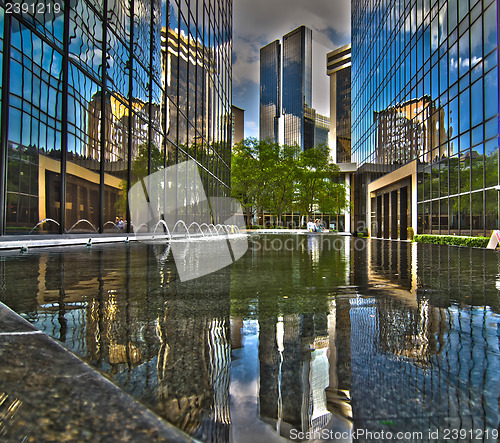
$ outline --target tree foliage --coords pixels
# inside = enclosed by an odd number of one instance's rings
[[[321,144],[312,149],[303,151],[297,146],[282,145],[252,138],[248,138],[235,145],[232,156],[232,196],[240,201],[245,210],[248,224],[251,214],[255,211],[267,210],[277,215],[279,222],[284,213],[296,211],[304,215],[308,215],[318,210],[332,214],[338,214],[343,210],[348,208],[345,189],[345,185],[338,180],[340,175],[338,167],[331,162],[328,148]]]

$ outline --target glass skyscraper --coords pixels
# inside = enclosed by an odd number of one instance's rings
[[[259,128],[261,140],[269,140],[275,143],[279,143],[279,120],[281,113],[281,46],[279,40],[277,40],[260,49],[260,123]]]
[[[207,195],[212,196],[230,196],[232,0],[201,1],[194,4],[188,0],[154,1],[136,0],[81,0],[76,2],[49,3],[35,14],[21,13],[9,4],[0,4],[1,93],[0,160],[0,235],[27,233],[105,232],[114,229],[117,218],[128,220],[127,191],[138,179],[167,165],[189,159],[197,161]]]
[[[330,78],[330,149],[335,163],[349,163],[351,160],[351,45],[347,44],[327,54],[327,73]]]
[[[312,30],[303,25],[287,34],[283,38],[283,104],[284,126],[284,143],[288,145],[298,144],[303,150],[314,147],[314,113],[312,109]]]
[[[329,118],[318,114],[312,106],[312,30],[303,25],[283,36],[282,44],[277,40],[260,49],[260,140],[269,140],[276,143],[280,142],[289,145],[298,145],[302,150],[309,149],[320,143],[328,144],[328,129],[324,122]]]
[[[354,207],[356,227],[367,224],[373,236],[391,238],[406,238],[409,226],[419,233],[477,235],[488,235],[499,226],[499,196],[496,188],[499,183],[499,106],[498,33],[499,13],[497,1],[493,0],[376,0],[352,0],[352,160],[358,163],[354,186]]]

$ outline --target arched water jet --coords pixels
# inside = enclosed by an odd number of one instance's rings
[[[213,236],[213,234],[208,224],[206,223],[202,223],[200,226],[200,230],[201,228],[201,227],[206,226],[207,229],[211,236]]]
[[[103,230],[105,226],[109,224],[111,224],[115,227],[113,228],[117,228],[117,225],[112,221],[107,221],[103,226]]]
[[[225,232],[224,236],[225,235],[227,235],[227,229],[223,226],[225,225],[218,224],[214,227],[216,227],[217,234],[220,235],[220,230],[222,230],[224,234],[224,230]]]
[[[178,220],[174,226],[174,228],[172,230],[172,235],[175,234],[176,229],[179,224],[180,224],[185,227],[186,233],[188,238],[190,238],[190,234],[188,229],[184,221],[182,220]]]
[[[33,227],[29,233],[30,235],[37,227],[46,222],[52,222],[56,224],[57,226],[61,226],[60,225],[56,220],[50,218],[46,218],[40,221]]]
[[[140,224],[137,228],[137,230],[133,224],[132,222],[131,225],[134,230],[134,232],[136,232],[140,230],[143,226],[147,228],[148,228],[148,225],[145,223]]]
[[[200,225],[196,222],[193,222],[189,225],[188,230],[189,232],[191,228],[194,225],[198,227],[198,229],[201,233],[202,237],[205,237],[204,233],[201,229]]]
[[[215,232],[215,235],[218,235],[217,229],[215,228],[214,224],[211,223],[207,226],[209,226],[209,228],[211,231],[212,233],[212,229],[213,227],[213,231]]]
[[[67,232],[67,233],[71,232],[72,229],[76,226],[81,223],[86,223],[90,225],[94,230],[96,232],[98,232],[99,231],[95,228],[91,222],[85,219],[82,219],[73,224],[73,225]]]
[[[171,237],[171,235],[167,225],[165,221],[164,220],[160,220],[156,223],[153,234],[153,239],[154,237],[157,229],[159,225],[163,225],[167,232],[167,235],[170,239]],[[175,230],[175,227],[174,228]]]

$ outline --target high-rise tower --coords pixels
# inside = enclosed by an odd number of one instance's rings
[[[284,143],[290,145],[297,143],[304,150],[314,147],[314,117],[311,111],[312,105],[312,31],[304,25],[284,35],[283,40],[283,104],[284,126]]]
[[[278,122],[281,112],[281,83],[280,79],[281,73],[281,46],[278,39],[260,49],[260,140],[270,140],[278,144],[279,139],[278,135],[279,131],[279,126]]]
[[[499,13],[497,0],[457,2],[452,0],[424,2],[364,1],[353,0],[352,9],[352,160],[359,164],[355,179],[354,211],[356,223],[367,224],[373,236],[406,239],[408,227],[413,233],[459,235],[491,235],[492,230],[498,229],[499,213],[499,101]],[[374,8],[384,14],[373,14]]]
[[[311,148],[319,141],[315,139],[317,131],[315,131],[316,112],[312,107],[312,31],[304,25],[283,36],[282,44],[277,40],[261,48],[260,59],[260,140],[265,139],[290,145],[297,144],[303,150]]]

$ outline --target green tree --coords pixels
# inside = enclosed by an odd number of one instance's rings
[[[248,138],[233,147],[232,166],[232,196],[240,201],[245,210],[248,224],[254,210],[267,210],[277,215],[279,224],[284,213],[297,209],[303,214],[308,215],[318,208],[325,212],[337,215],[349,206],[346,198],[345,185],[339,182],[339,170],[337,166],[331,163],[328,148],[322,144],[312,149],[302,152],[297,145],[290,146]]]
[[[259,145],[259,156],[260,178],[262,186],[260,204],[273,213],[277,215],[279,224],[281,224],[281,217],[285,212],[292,211],[298,170],[298,161],[300,149],[297,145],[280,145],[275,143],[261,142]]]
[[[260,173],[258,155],[258,148],[259,142],[254,138],[248,138],[236,144],[233,148],[231,164],[231,189],[232,197],[239,200],[245,212],[246,224],[250,226],[253,209],[257,206],[259,201],[260,181]]]
[[[339,170],[337,166],[331,163],[327,146],[321,144],[311,149],[302,152],[299,159],[299,171],[297,179],[296,194],[296,206],[302,214],[309,216],[322,202],[322,206],[326,207],[329,193],[333,194],[335,188],[340,193],[343,185],[336,183],[340,186],[333,186],[338,180],[339,174]]]
[[[350,211],[350,203],[347,197],[346,188],[345,184],[339,182],[339,177],[338,168],[334,165],[330,165],[330,171],[326,173],[327,177],[325,178],[324,183],[319,192],[318,201],[318,206],[321,212],[333,215],[337,218],[337,227],[338,225],[338,218],[342,211]]]

